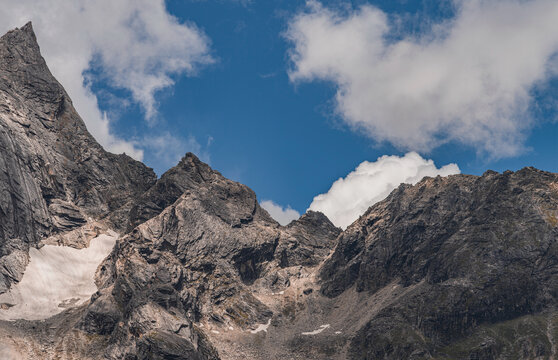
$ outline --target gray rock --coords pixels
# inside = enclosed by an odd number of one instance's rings
[[[294,221],[287,225],[285,232],[287,236],[281,241],[276,253],[282,268],[299,265],[308,266],[316,266],[326,257],[336,244],[336,240],[338,236],[342,231],[333,225],[325,215],[319,212],[309,211],[299,219]]]
[[[193,324],[202,319],[222,324],[231,322],[244,329],[269,320],[273,312],[252,294],[250,287],[258,280],[280,269],[279,262],[318,264],[332,247],[338,232],[325,217],[313,213],[288,228],[283,228],[260,207],[253,190],[225,178],[191,154],[187,154],[180,163],[157,180],[152,170],[126,156],[107,153],[90,135],[63,88],[52,76],[40,53],[30,22],[21,29],[13,30],[0,39],[0,265],[0,291],[5,291],[21,278],[28,260],[28,247],[37,246],[43,241],[80,247],[86,246],[90,238],[107,226],[129,233],[117,246],[98,272],[99,291],[77,317],[72,308],[46,322],[59,330],[64,317],[78,330],[108,339],[108,346],[87,351],[111,358],[217,358],[217,354],[206,335]],[[30,331],[28,341],[51,341],[49,336],[33,339]],[[280,259],[276,251],[279,244],[283,250]],[[289,273],[284,273],[284,285],[288,283]],[[72,327],[65,326],[66,335],[71,331]],[[305,223],[314,228],[305,231]]]
[[[208,165],[201,162],[195,155],[188,153],[176,166],[165,172],[157,182],[147,191],[134,201],[129,216],[127,230],[130,231],[138,225],[150,219],[159,214],[166,208],[174,203],[186,190],[198,188],[203,183],[211,180],[218,175]]]
[[[88,217],[100,219],[144,192],[155,183],[156,177],[152,170],[125,155],[116,155],[105,152],[88,132],[83,121],[76,112],[68,95],[52,75],[41,55],[31,24],[29,23],[23,27],[9,32],[0,39],[0,260],[16,249],[27,251],[30,246],[37,246],[41,240],[51,235],[69,231],[86,223]],[[8,267],[25,267],[26,261],[16,263],[11,259],[0,270],[0,291],[4,291],[20,278],[21,272]]]
[[[482,177],[459,175],[442,178],[426,178],[414,186],[402,185],[385,200],[372,207],[343,233],[332,257],[325,262],[321,272],[323,295],[334,297],[352,288],[372,295],[394,282],[410,290],[385,307],[358,332],[351,342],[352,358],[408,358],[414,353],[424,356],[477,356],[488,359],[499,357],[508,346],[487,348],[479,353],[476,344],[459,352],[458,344],[481,328],[551,310],[557,304],[558,268],[558,175],[526,167],[520,171],[503,173],[487,172]],[[504,335],[496,333],[487,339],[501,344]],[[551,352],[550,339],[542,343],[545,355]],[[526,346],[530,352],[539,345],[532,343]]]
[[[117,317],[123,325],[112,335],[116,348],[135,348],[139,354],[152,344],[143,343],[145,336],[158,329],[171,327],[145,321],[145,311],[138,315],[137,310],[148,306],[163,317],[171,316],[192,328],[194,323],[207,322],[216,326],[231,327],[247,331],[258,324],[265,324],[273,315],[273,311],[253,295],[253,289],[262,287],[270,291],[289,285],[289,273],[280,269],[303,264],[315,266],[325,258],[333,247],[340,230],[334,227],[323,214],[311,212],[286,227],[282,227],[260,207],[253,191],[245,186],[227,179],[189,153],[134,205],[130,223],[155,216],[139,225],[124,238],[103,265],[98,276],[101,296],[93,298],[87,312],[98,318],[107,317],[107,323],[113,324]],[[82,329],[99,334],[105,334],[105,322],[91,321],[85,316]],[[100,314],[96,302],[111,298],[115,305],[107,307],[107,315]],[[111,309],[121,309],[121,314],[115,317]],[[147,207],[140,205],[142,201],[156,205]],[[266,281],[280,275],[282,280]],[[94,323],[99,323],[98,329],[90,326]],[[162,206],[166,208],[154,216]],[[182,195],[174,197],[180,190]]]

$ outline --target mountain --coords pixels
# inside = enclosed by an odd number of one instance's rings
[[[426,178],[415,186],[402,185],[385,200],[372,207],[343,233],[333,254],[320,270],[322,294],[335,298],[349,291],[390,299],[378,309],[367,314],[367,319],[351,340],[350,353],[353,358],[497,358],[544,359],[556,356],[556,314],[558,275],[558,175],[528,168],[515,172],[508,171],[500,174],[488,170],[482,177],[461,175],[442,178]]]
[[[344,231],[334,226],[323,213],[310,211],[283,227],[261,208],[252,189],[226,178],[189,152],[177,165],[157,179],[152,170],[125,155],[109,154],[92,138],[61,85],[52,77],[40,52],[30,23],[1,37],[0,44],[0,316],[0,359],[515,359],[554,359],[557,353],[558,321],[558,175],[530,168],[500,174],[489,170],[481,176],[459,175],[424,179],[414,186],[402,185],[372,207]],[[59,289],[68,277],[72,282],[87,281],[86,290]],[[87,261],[87,250],[104,259],[99,263]],[[41,277],[65,268],[61,277]],[[109,246],[107,253],[96,251],[100,243]],[[77,275],[83,262],[89,266]],[[40,302],[45,291],[48,302]]]
[[[15,282],[20,280],[28,259],[26,255],[30,246],[36,246],[47,237],[61,234],[73,230],[90,222],[89,218],[100,219],[130,200],[140,195],[155,183],[157,177],[151,169],[125,155],[116,155],[106,152],[88,132],[83,121],[76,112],[68,95],[52,75],[41,54],[30,22],[23,27],[9,32],[0,39],[0,293],[4,292]]]

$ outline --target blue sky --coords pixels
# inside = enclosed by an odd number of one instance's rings
[[[424,142],[406,139],[405,134],[376,136],[373,129],[350,125],[348,111],[340,111],[335,99],[341,80],[332,79],[336,76],[344,78],[346,69],[331,70],[342,75],[317,75],[314,68],[305,73],[291,57],[296,44],[287,32],[297,15],[308,15],[300,21],[311,21],[313,15],[343,19],[363,15],[361,6],[378,10],[387,17],[391,27],[384,41],[393,43],[405,38],[420,38],[431,33],[436,26],[452,22],[459,12],[459,1],[400,0],[396,1],[322,1],[317,9],[312,10],[302,1],[167,0],[165,4],[167,12],[202,35],[207,43],[206,55],[213,59],[207,61],[198,59],[194,71],[168,71],[174,84],[155,90],[156,113],[147,120],[145,106],[132,95],[129,86],[115,83],[106,64],[93,59],[85,72],[88,88],[98,100],[98,108],[110,118],[110,130],[114,136],[128,141],[133,139],[139,147],[153,134],[166,134],[177,142],[159,150],[143,146],[143,161],[160,174],[173,165],[179,154],[192,150],[226,176],[250,186],[261,199],[268,199],[301,212],[306,210],[316,195],[327,192],[335,180],[348,174],[364,161],[374,161],[382,155],[402,155],[413,150],[440,166],[456,162],[462,173],[481,174],[488,169],[501,171],[531,166],[558,173],[558,124],[554,105],[557,83],[554,76],[546,75],[528,87],[529,95],[528,112],[519,113],[532,121],[532,125],[519,131],[523,137],[514,143],[515,148],[502,156],[496,149],[485,150],[485,144],[491,135],[470,139],[463,134],[445,138],[442,144],[430,146],[427,138]],[[451,121],[444,129],[458,126],[460,120],[451,111]],[[34,20],[35,28],[41,43],[41,19]],[[375,114],[374,101],[362,108]],[[364,115],[354,121],[363,124],[370,120]],[[389,123],[381,128],[389,133]],[[487,119],[485,123],[494,124],[496,120]],[[515,125],[521,127],[521,120],[516,120]],[[495,137],[495,148],[500,146]],[[353,76],[349,69],[346,76]]]
[[[219,1],[175,1],[167,1],[168,10],[182,21],[192,21],[211,38],[212,51],[218,63],[205,67],[195,78],[181,78],[172,90],[164,91],[158,96],[160,116],[170,129],[185,136],[193,135],[210,155],[211,165],[225,175],[248,185],[263,199],[270,199],[303,212],[316,194],[326,192],[336,179],[346,175],[364,160],[372,161],[384,154],[405,154],[388,144],[379,146],[361,134],[353,132],[334,115],[331,102],[336,90],[332,84],[324,81],[314,83],[294,84],[289,81],[287,70],[290,66],[287,52],[289,45],[282,36],[290,16],[305,5],[301,1],[255,1],[245,6],[235,2]],[[485,156],[477,156],[474,149],[462,144],[450,143],[424,155],[439,165],[456,162],[464,173],[481,174],[489,168],[499,171],[532,166],[551,171],[558,171],[558,124],[543,120],[533,131],[527,142],[531,149],[522,155],[494,161]],[[369,2],[388,12],[406,13],[415,16],[437,19],[452,13],[447,3],[441,9],[433,2],[411,1]],[[115,127],[123,136],[132,127],[137,127],[136,117],[143,116],[136,110],[125,113]],[[168,164],[160,166],[147,153],[144,161],[161,173]],[[205,146],[208,137],[214,138],[210,146]],[[418,31],[414,21],[410,19],[414,31]],[[555,114],[542,114],[551,118]]]

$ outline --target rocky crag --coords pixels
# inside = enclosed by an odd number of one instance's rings
[[[190,153],[157,180],[152,170],[126,156],[106,153],[89,134],[60,84],[53,78],[41,56],[30,24],[5,34],[0,43],[0,294],[17,285],[26,270],[29,249],[51,243],[84,248],[95,235],[113,230],[121,235],[110,255],[99,265],[95,278],[98,291],[84,305],[72,306],[44,321],[0,321],[0,357],[12,359],[462,359],[555,359],[557,351],[558,323],[558,175],[530,168],[501,174],[488,171],[482,176],[459,175],[424,179],[415,186],[402,185],[342,232],[321,213],[309,212],[287,226],[281,226],[259,206],[255,193],[246,186],[227,179]],[[0,304],[0,311],[14,304]]]
[[[154,184],[157,178],[151,169],[125,155],[115,155],[104,151],[88,132],[84,123],[75,110],[68,95],[52,75],[40,53],[31,22],[21,28],[10,32],[0,38],[0,293],[5,292],[11,284],[20,280],[27,263],[27,254],[30,246],[36,246],[47,237],[71,231],[88,223],[92,219],[99,219],[119,207],[122,202],[140,195]]]

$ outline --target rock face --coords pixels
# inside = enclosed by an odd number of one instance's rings
[[[187,339],[194,344],[201,338],[195,324],[209,321],[222,327],[248,330],[252,326],[268,322],[274,313],[253,295],[253,289],[262,286],[288,287],[288,275],[277,274],[288,265],[316,265],[328,255],[340,230],[334,227],[324,215],[311,212],[286,228],[281,227],[259,205],[254,192],[245,186],[227,179],[201,162],[192,154],[187,154],[182,161],[139,199],[145,199],[149,206],[134,206],[131,216],[131,223],[144,216],[148,218],[154,209],[166,207],[160,214],[141,224],[126,236],[102,266],[98,277],[100,286],[99,295],[93,298],[81,326],[90,333],[110,335],[115,342],[106,355],[114,359],[141,353],[144,336],[164,337],[171,341],[178,341],[184,336],[181,332],[188,331]],[[177,200],[171,193],[169,197],[157,192],[180,187],[184,190]],[[217,358],[217,354],[210,350],[208,358]],[[161,354],[172,355],[163,349],[158,349]],[[181,177],[172,179],[179,172]],[[264,285],[255,284],[259,279]]]
[[[187,190],[193,188],[198,188],[201,184],[213,180],[218,174],[211,169],[208,165],[201,162],[194,156],[189,155],[183,158],[178,165],[172,168],[163,174],[156,184],[134,201],[130,212],[126,230],[130,231],[137,226],[161,213],[164,209],[171,205]]]
[[[9,32],[0,39],[0,293],[6,291],[12,283],[19,280],[27,263],[28,246],[36,246],[40,240],[53,234],[66,232],[87,223],[89,217],[101,218],[147,190],[157,178],[151,169],[125,155],[116,155],[105,152],[87,131],[85,125],[73,107],[70,99],[62,87],[51,74],[42,56],[30,23],[23,27]]]
[[[401,186],[384,201],[374,206],[344,232],[334,253],[321,270],[322,285],[321,290],[324,295],[334,297],[353,287],[358,292],[373,294],[395,282],[401,286],[413,290],[397,297],[374,316],[352,339],[350,355],[355,358],[420,358],[441,356],[451,358],[496,358],[519,351],[518,358],[547,358],[555,352],[553,339],[546,327],[555,329],[550,318],[536,334],[521,328],[521,322],[533,322],[529,326],[537,328],[533,315],[553,310],[557,303],[558,276],[558,175],[543,172],[530,167],[514,173],[487,172],[481,177],[459,175],[445,178],[427,178],[415,186]],[[502,327],[497,331],[486,331],[492,327]]]
[[[121,237],[96,272],[97,291],[85,305],[72,307],[43,321],[0,322],[0,357],[38,359],[434,359],[555,359],[558,347],[558,175],[530,168],[501,174],[489,171],[480,177],[465,175],[424,179],[415,186],[402,185],[385,200],[374,205],[344,232],[332,225],[325,215],[310,211],[287,226],[280,226],[259,205],[254,191],[226,178],[190,153],[158,180],[152,170],[124,155],[113,155],[103,150],[89,134],[61,85],[52,77],[40,53],[30,24],[0,37],[0,294],[21,278],[27,264],[29,248],[47,243],[86,247],[88,238],[111,229],[119,232]],[[12,304],[0,304],[1,312]]]
[[[317,266],[328,255],[335,245],[334,241],[341,232],[341,230],[333,225],[325,215],[319,212],[309,211],[297,220],[292,222],[286,226],[286,239],[280,243],[277,250],[279,262],[279,266],[283,268],[301,265],[304,266]]]

